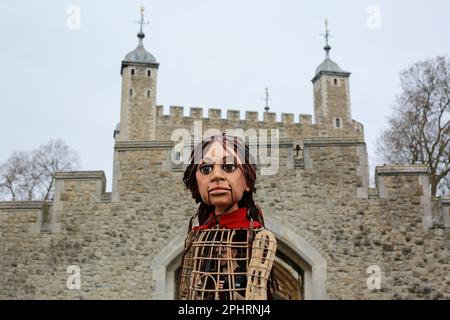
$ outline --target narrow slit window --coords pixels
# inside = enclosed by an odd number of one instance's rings
[[[132,96],[133,94],[133,90],[131,87],[129,90],[129,96]]]
[[[151,71],[149,70],[147,70],[147,77],[150,77],[151,75]]]
[[[135,74],[135,69],[131,69],[131,75],[134,76]]]
[[[337,85],[337,79],[335,77],[334,81],[334,85]]]
[[[147,90],[147,94],[146,95],[148,99],[150,96],[150,90]]]

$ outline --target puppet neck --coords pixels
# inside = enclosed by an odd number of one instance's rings
[[[217,225],[224,228],[233,229],[243,228],[248,229],[250,226],[250,221],[247,215],[248,207],[242,207],[229,213],[223,214],[219,216],[215,217],[214,215],[214,211],[209,214],[209,218],[207,222],[201,226],[193,228],[196,229],[202,229],[211,228]],[[254,220],[254,228],[259,228],[263,226],[260,223]]]

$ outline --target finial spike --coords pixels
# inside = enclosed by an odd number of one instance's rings
[[[267,87],[265,87],[265,99],[264,97],[265,103],[265,108],[264,108],[266,112],[268,112],[270,108],[269,105],[269,100],[272,100],[269,97],[269,88]]]
[[[325,19],[325,34],[322,35],[325,37],[325,41],[326,43],[324,47],[324,49],[326,52],[326,58],[329,59],[329,52],[331,48],[328,41],[330,36],[330,32],[328,28],[328,19]]]
[[[145,10],[144,6],[141,6],[140,8],[141,16],[140,29],[140,33],[143,33],[142,28],[144,21],[144,10]]]

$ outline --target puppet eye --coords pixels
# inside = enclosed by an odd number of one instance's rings
[[[212,165],[206,164],[202,164],[204,165],[201,165],[199,169],[201,173],[206,175],[210,173],[212,170]]]
[[[223,170],[228,173],[229,173],[233,172],[236,168],[236,165],[232,163],[230,164],[224,164],[223,166]]]

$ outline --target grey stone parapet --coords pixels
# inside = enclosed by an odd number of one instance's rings
[[[79,183],[88,182],[95,186],[95,190],[91,195],[89,201],[94,202],[104,201],[105,199],[104,195],[106,190],[106,179],[104,171],[68,171],[66,172],[57,172],[55,176],[55,191],[54,202],[58,210],[59,209],[60,203],[65,201],[65,197],[61,197],[61,195],[66,193],[65,188],[65,184],[67,183],[76,181],[77,185]],[[71,191],[71,193],[76,193],[76,191]]]
[[[403,165],[391,165],[377,166],[375,170],[375,174],[378,175],[414,175],[429,174],[429,171],[427,166],[423,165],[414,165],[407,164]]]
[[[383,176],[397,176],[414,175],[419,176],[419,183],[423,188],[424,195],[431,196],[429,190],[429,171],[427,166],[423,165],[411,165],[407,164],[403,165],[393,164],[395,165],[389,165],[377,166],[375,170],[375,182],[379,192],[380,198],[390,198],[384,181]]]
[[[316,147],[338,147],[355,146],[359,148],[363,148],[364,152],[360,152],[360,166],[367,166],[367,159],[361,158],[361,154],[365,154],[365,146],[365,142],[363,137],[312,137],[308,138],[305,138],[303,142],[304,148],[304,169],[312,169],[314,166],[313,160],[311,158],[310,153],[310,149]],[[363,178],[365,190],[361,196],[367,198],[368,177],[368,172],[360,172],[359,174],[367,178]]]
[[[41,233],[56,233],[60,232],[61,224],[59,220],[59,217],[64,209],[64,201],[61,201],[61,193],[64,192],[64,182],[69,180],[82,181],[94,181],[96,184],[96,190],[92,196],[91,201],[111,202],[111,193],[104,193],[105,183],[105,176],[103,171],[76,171],[72,172],[58,172],[55,178],[57,180],[55,184],[55,201],[0,201],[0,212],[13,212],[19,214],[29,214],[31,213],[36,215],[36,221],[30,225],[30,232],[34,234]]]
[[[45,215],[51,207],[51,202],[39,201],[7,201],[5,202],[0,202],[0,212],[9,212],[20,215],[31,215],[35,217],[35,221],[29,225],[29,229],[28,229],[31,234],[36,234],[41,232],[42,222],[45,218],[44,217]],[[1,232],[0,235],[1,238]]]
[[[357,137],[312,137],[310,138],[305,138],[304,141],[304,146],[320,146],[318,147],[325,146],[344,146],[361,145],[365,145],[365,142],[363,138]]]
[[[0,210],[39,210],[43,208],[45,202],[43,201],[4,201],[6,202],[0,201]]]
[[[55,176],[55,179],[71,179],[69,180],[78,179],[88,180],[99,179],[107,181],[106,180],[106,179],[104,171],[65,171],[63,172],[57,172]]]
[[[433,227],[433,223],[431,203],[431,193],[429,179],[429,170],[427,166],[423,165],[416,165],[406,164],[402,165],[396,164],[388,164],[390,165],[377,166],[375,170],[375,182],[378,189],[380,198],[389,199],[395,197],[395,195],[391,193],[392,186],[388,186],[390,182],[385,181],[387,177],[392,176],[396,177],[403,176],[417,176],[417,183],[422,189],[422,194],[420,197],[420,205],[423,211],[422,218],[422,224],[424,231]]]
[[[114,148],[117,151],[123,151],[141,149],[169,149],[175,146],[173,141],[124,141],[122,142],[116,142]]]
[[[14,214],[30,214],[35,215],[36,218],[34,223],[31,223],[29,227],[29,232],[33,234],[41,233],[42,231],[43,221],[46,221],[46,217],[52,210],[52,202],[48,201],[8,201],[6,202],[0,202],[0,212],[14,212]],[[51,224],[45,223],[47,227]],[[49,228],[51,231],[51,226]]]

